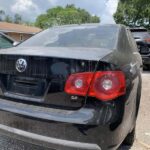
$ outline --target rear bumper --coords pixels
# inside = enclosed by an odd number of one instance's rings
[[[78,110],[75,111],[71,110],[63,110],[50,108],[38,106],[31,105],[15,102],[2,99],[0,99],[0,110],[5,111],[11,112],[12,113],[22,115],[28,117],[32,117],[38,119],[50,121],[54,121],[58,122],[76,124],[87,125],[91,125],[108,124],[110,121],[114,111],[114,109],[108,106],[102,106],[101,111],[95,107],[96,108],[82,108]]]
[[[99,149],[106,150],[108,149],[113,150],[117,148],[124,138],[127,132],[125,129],[125,125],[121,122],[112,126],[108,124],[100,125],[100,119],[102,114],[105,120],[107,120],[104,116],[104,114],[99,111],[99,115],[94,109],[86,108],[81,109],[77,111],[62,111],[53,109],[49,109],[20,103],[11,101],[3,100],[5,99],[0,99],[0,133],[26,142],[46,147],[53,149],[62,150],[101,150]]]
[[[92,121],[92,124],[96,125],[97,123],[97,119],[93,116],[96,115],[94,109],[86,109],[86,108],[78,110],[79,111],[71,111],[59,110],[50,108],[42,107],[20,103],[9,101],[2,99],[0,99],[0,110],[8,111],[13,113],[30,117],[33,117],[39,119],[43,119],[49,121],[54,120],[52,121],[64,122],[78,124],[90,124]],[[95,120],[92,119],[95,118]]]
[[[97,144],[93,144],[87,143],[77,142],[65,140],[54,138],[49,137],[40,135],[34,133],[28,132],[18,129],[10,127],[9,127],[5,125],[0,124],[0,129],[1,133],[4,133],[5,135],[9,135],[10,137],[17,136],[18,139],[22,139],[27,142],[31,142],[32,139],[32,143],[38,144],[36,143],[42,143],[42,145],[46,145],[45,144],[49,147],[61,148],[67,150],[67,149],[70,150],[71,147],[71,149],[86,150],[101,150],[101,149]]]

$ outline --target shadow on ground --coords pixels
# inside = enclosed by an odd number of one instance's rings
[[[117,150],[130,150],[132,148],[129,146],[122,146]]]

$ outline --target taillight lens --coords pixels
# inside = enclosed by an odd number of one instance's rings
[[[125,77],[122,71],[105,71],[103,72],[99,72],[93,73],[91,72],[74,74],[69,77],[66,83],[65,90],[66,93],[74,95],[86,96],[87,95],[93,97],[95,97],[100,100],[105,101],[112,100],[120,96],[125,94],[126,88],[125,81]]]
[[[147,38],[144,40],[148,43],[150,43],[150,38]]]
[[[86,96],[86,95],[88,91],[89,86],[93,77],[94,73],[90,72],[88,72],[84,73],[72,74],[68,79],[66,83],[65,90],[66,93],[74,95]]]
[[[124,74],[120,71],[107,71],[105,72],[96,72],[88,94],[90,96],[92,96],[104,101],[112,100],[124,94],[125,94],[125,88],[126,90],[125,82],[125,78]]]

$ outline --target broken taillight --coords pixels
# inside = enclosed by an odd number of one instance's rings
[[[107,101],[112,100],[120,96],[125,94],[126,90],[125,80],[125,76],[123,72],[119,71],[104,71],[100,72],[96,72],[96,73],[91,72],[79,73],[70,75],[70,76],[67,81],[65,87],[65,92],[72,95],[87,96],[87,95],[98,99],[103,101]]]

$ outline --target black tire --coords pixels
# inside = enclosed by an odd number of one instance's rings
[[[131,133],[129,133],[123,142],[123,145],[128,146],[132,146],[135,140],[136,136],[136,129],[134,128]]]

